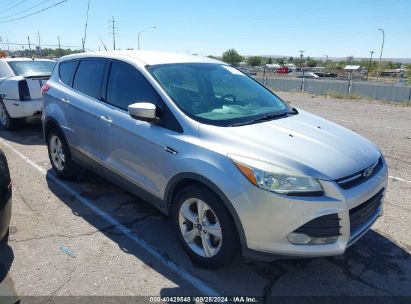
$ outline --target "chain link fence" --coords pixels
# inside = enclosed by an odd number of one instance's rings
[[[377,83],[362,81],[334,80],[286,78],[268,78],[264,79],[257,76],[256,80],[275,90],[289,92],[302,92],[319,95],[326,95],[334,93],[334,94],[358,96],[364,98],[396,102],[407,102],[411,101],[411,86],[407,85],[395,84]]]

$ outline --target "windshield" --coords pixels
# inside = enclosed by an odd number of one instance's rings
[[[180,64],[170,64],[150,66],[148,68],[151,73],[167,92],[180,109],[189,116],[198,121],[204,123],[221,126],[227,126],[248,121],[271,114],[281,114],[289,111],[289,107],[275,95],[267,89],[235,68],[221,64],[195,63],[184,63]]]
[[[29,60],[25,61],[9,61],[8,63],[10,67],[16,76],[30,77],[43,76],[50,76],[55,66],[56,62],[52,61],[44,61]]]

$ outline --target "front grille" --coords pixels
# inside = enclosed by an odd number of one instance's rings
[[[325,237],[336,236],[340,235],[340,219],[337,214],[331,214],[322,216],[311,221],[305,224],[293,232],[307,235],[313,237]]]
[[[383,196],[385,189],[383,189],[371,198],[362,204],[354,208],[349,211],[350,219],[350,223],[351,235],[356,228],[365,222],[370,219],[370,218],[381,205]]]
[[[371,175],[367,176],[364,175],[364,173],[368,168],[361,170],[361,171],[346,177],[336,180],[340,187],[346,190],[354,187],[362,183],[376,175],[381,170],[383,166],[383,161],[381,156],[377,163],[373,166],[373,170]]]

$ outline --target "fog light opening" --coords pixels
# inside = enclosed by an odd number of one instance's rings
[[[338,236],[320,237],[312,237],[305,234],[292,232],[288,235],[288,239],[290,243],[297,245],[319,245],[332,244],[338,241]]]
[[[309,236],[304,234],[296,233],[293,232],[288,235],[288,240],[293,244],[301,245],[302,244],[309,244],[312,240],[313,239]]]

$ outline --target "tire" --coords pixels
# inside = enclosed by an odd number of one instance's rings
[[[0,124],[3,129],[8,130],[12,130],[16,128],[19,124],[21,120],[19,119],[15,119],[11,118],[2,100],[0,100]]]
[[[73,161],[71,155],[68,145],[63,135],[58,129],[54,128],[48,132],[47,142],[48,152],[51,165],[58,176],[62,178],[69,179],[74,177],[77,169],[76,165]]]
[[[214,192],[203,186],[197,185],[192,185],[184,188],[178,193],[174,201],[172,214],[175,227],[179,239],[184,249],[194,264],[201,267],[212,269],[219,268],[230,262],[239,253],[240,249],[237,232],[233,221],[229,213],[221,200]],[[200,213],[205,215],[201,223],[197,221]],[[206,211],[198,213],[199,208]]]

